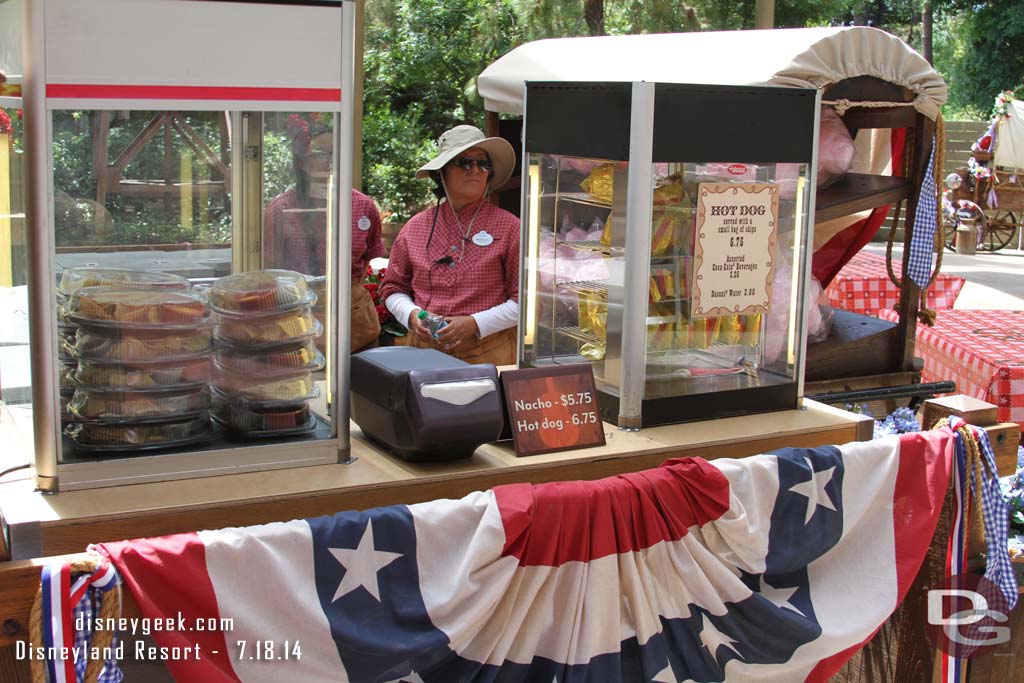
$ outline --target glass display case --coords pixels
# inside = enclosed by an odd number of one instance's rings
[[[28,294],[33,344],[24,350],[32,369],[31,400],[19,408],[32,417],[38,488],[51,491],[339,462],[348,456],[346,355],[335,350],[348,347],[348,305],[350,294],[348,225],[350,220],[352,110],[340,92],[351,92],[353,18],[350,3],[318,3],[289,7],[259,3],[195,3],[182,0],[102,0],[90,5],[69,0],[43,0],[26,5],[24,88],[26,182],[28,201]],[[318,59],[296,67],[306,50],[315,50]]]
[[[818,94],[808,89],[696,86],[641,83],[528,83],[526,93],[523,212],[524,220],[520,363],[530,367],[587,362],[594,368],[603,419],[630,428],[798,407],[805,345],[802,314],[813,198]]]

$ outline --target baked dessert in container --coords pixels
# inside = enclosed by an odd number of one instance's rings
[[[213,345],[212,328],[208,326],[182,330],[134,330],[106,327],[81,326],[69,351],[75,358],[117,360],[125,362],[152,360],[172,360],[192,358],[210,353]]]
[[[260,407],[293,404],[318,396],[319,392],[314,382],[310,371],[304,370],[290,374],[267,378],[260,378],[248,373],[240,374],[218,368],[213,381],[214,395],[231,402],[235,399],[240,399]]]
[[[318,370],[324,367],[325,359],[323,354],[318,350],[312,340],[255,350],[245,347],[222,345],[217,348],[214,355],[214,362],[217,368],[241,374],[248,373],[256,377],[272,375],[291,374],[298,370]]]
[[[95,326],[142,329],[180,329],[193,328],[205,324],[210,318],[208,303],[200,296],[186,292],[100,287],[88,287],[72,293],[67,305],[69,321],[76,323]]]
[[[76,421],[98,421],[108,423],[132,423],[174,420],[205,415],[210,405],[210,394],[204,386],[195,389],[145,392],[115,389],[77,389],[68,405],[68,410]]]
[[[143,390],[193,387],[206,384],[211,378],[212,363],[209,355],[196,358],[170,361],[158,361],[122,363],[80,359],[74,374],[74,380],[76,388],[103,389],[115,388]]]
[[[256,314],[278,313],[292,310],[316,303],[317,296],[310,290],[303,275],[293,271],[274,269],[261,270],[237,273],[218,279],[209,290],[209,302],[214,311],[224,316],[246,316]]]
[[[231,435],[249,438],[269,438],[307,433],[315,429],[315,418],[307,403],[259,408],[250,406],[243,402],[231,402],[215,396],[211,417],[220,428]]]
[[[208,439],[210,432],[210,420],[205,417],[175,422],[164,422],[148,424],[111,424],[100,422],[77,422],[70,426],[66,433],[75,443],[78,450],[100,453],[104,452],[117,453],[124,451],[141,451],[189,445]]]
[[[281,344],[300,342],[320,336],[323,330],[322,325],[317,321],[307,304],[301,309],[282,314],[245,318],[239,318],[220,316],[215,329],[215,336],[218,341],[237,346],[241,345],[253,348],[264,348]]]
[[[123,289],[156,289],[185,292],[189,291],[190,284],[187,279],[179,275],[158,271],[144,271],[125,269],[103,268],[69,268],[62,272],[58,291],[66,296],[86,287],[109,287]]]

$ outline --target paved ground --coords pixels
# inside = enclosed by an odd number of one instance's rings
[[[964,277],[966,282],[955,304],[954,309],[977,310],[1024,310],[1024,251],[1013,249],[1004,249],[997,252],[982,252],[969,256],[956,254],[949,251],[944,251],[941,272]],[[864,250],[885,255],[885,243],[870,243]],[[901,249],[894,246],[894,254],[901,254]]]

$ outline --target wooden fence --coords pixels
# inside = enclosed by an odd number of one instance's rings
[[[941,178],[945,178],[949,174],[954,172],[957,168],[966,166],[968,159],[971,155],[971,145],[987,131],[989,122],[975,121],[945,121],[945,156]],[[891,211],[873,241],[885,241],[888,237],[888,232],[891,226],[892,216]],[[898,242],[903,238],[900,230],[896,237]]]

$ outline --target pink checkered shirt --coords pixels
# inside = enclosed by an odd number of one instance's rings
[[[265,267],[282,268],[312,275],[323,275],[326,268],[325,238],[326,214],[322,207],[301,208],[293,188],[272,200],[266,208],[264,218],[263,259]],[[385,254],[381,233],[381,222],[378,210],[371,197],[352,189],[352,253],[351,276],[353,280],[363,278],[369,260]]]
[[[382,300],[395,293],[406,293],[419,306],[442,316],[468,315],[485,310],[511,299],[518,301],[519,283],[520,221],[516,216],[484,200],[463,208],[459,213],[460,226],[450,205],[446,202],[417,214],[403,227],[392,246],[386,276],[380,291]],[[435,210],[438,214],[432,241],[427,248]],[[460,260],[463,239],[471,220],[472,225],[465,243],[464,257]],[[451,255],[453,264],[436,264],[435,260]]]

